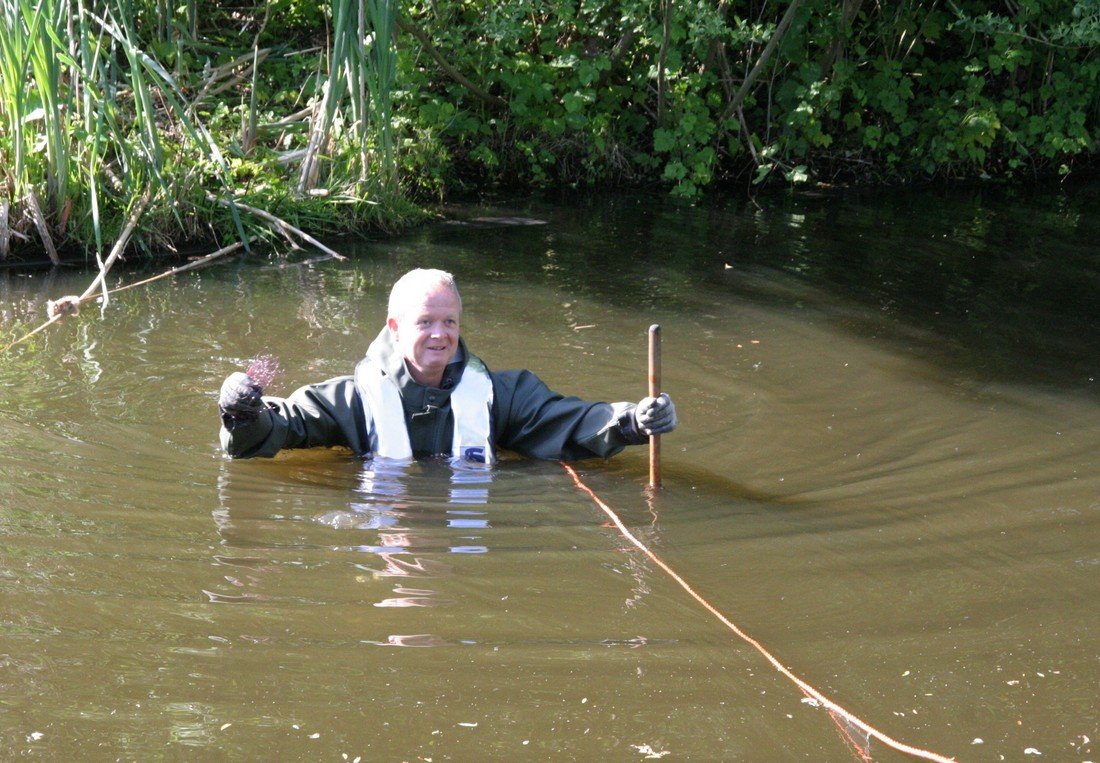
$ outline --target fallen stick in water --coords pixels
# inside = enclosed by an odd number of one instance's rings
[[[226,207],[236,207],[272,223],[283,233],[290,232],[337,260],[346,260],[347,258],[328,247],[298,228],[268,212],[242,203],[238,201],[219,198],[208,194],[207,199]]]
[[[151,200],[151,190],[147,188],[134,207],[124,229],[115,243],[106,261],[100,261],[100,271],[96,278],[79,297],[79,302],[88,299],[98,286],[102,287],[104,307],[107,301],[109,293],[106,286],[106,279],[107,273],[121,255],[129,241],[140,219]],[[49,310],[52,316],[52,306]]]
[[[196,268],[238,249],[247,243],[251,244],[253,239],[231,245],[186,265],[171,269],[159,275],[136,283],[110,290],[106,288],[106,274],[121,255],[151,199],[151,189],[147,188],[135,205],[126,226],[115,243],[106,261],[100,261],[100,272],[80,296],[69,295],[47,302],[48,320],[32,331],[0,349],[2,353],[25,341],[66,316],[78,314],[80,305],[91,299],[98,287],[103,291],[96,298],[102,300],[105,306],[111,294]],[[220,198],[208,193],[207,199],[223,206],[239,208],[271,223],[285,236],[292,233],[334,259],[343,260],[348,259],[298,228],[268,212],[239,202]]]
[[[244,247],[244,242],[236,242],[183,265],[172,268],[155,276],[110,290],[109,294],[114,294],[154,282],[161,279],[172,276],[207,265],[214,260],[235,252]],[[249,245],[254,242],[254,237],[248,241]],[[101,299],[102,295],[94,298]]]
[[[65,316],[78,314],[80,305],[88,301],[106,299],[108,294],[114,294],[201,267],[244,247],[244,242],[237,242],[184,265],[172,268],[155,276],[94,295],[95,285],[103,283],[102,279],[106,270],[101,270],[100,274],[83,295],[68,295],[47,302],[47,310],[48,320],[27,334],[5,346],[0,352],[5,352],[29,339],[52,324],[58,322]]]

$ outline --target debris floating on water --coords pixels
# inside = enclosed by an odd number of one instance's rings
[[[481,216],[464,220],[454,219],[445,221],[445,225],[476,228],[518,227],[547,225],[548,221],[534,218],[519,216]]]
[[[81,301],[80,297],[75,295],[62,296],[57,300],[47,300],[47,311],[48,317],[52,320],[66,316],[79,314],[79,309]]]
[[[670,751],[664,750],[659,751],[654,749],[651,745],[647,744],[638,745],[630,745],[647,759],[659,759],[667,755],[671,754]]]

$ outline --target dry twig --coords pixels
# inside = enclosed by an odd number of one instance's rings
[[[0,353],[8,351],[13,347],[29,339],[52,324],[59,321],[66,316],[79,314],[79,306],[84,302],[97,298],[106,302],[108,294],[114,294],[207,265],[217,259],[242,249],[245,242],[236,242],[212,253],[149,278],[110,290],[101,295],[93,295],[96,281],[87,290],[83,296],[71,295],[61,297],[56,300],[48,300],[47,305],[48,320],[27,334],[5,346]],[[97,283],[104,274],[102,270],[96,279]]]
[[[284,235],[289,232],[295,234],[303,240],[337,260],[347,260],[345,256],[338,253],[303,231],[269,212],[244,204],[238,201],[207,195],[208,200],[227,207],[234,206],[271,223]]]
[[[51,261],[54,265],[60,265],[60,260],[55,247],[44,216],[41,209],[37,196],[33,188],[28,191],[27,200],[28,206],[35,224],[39,232],[43,244],[48,254]]]
[[[0,260],[6,260],[10,252],[10,241],[11,233],[9,225],[9,220],[10,202],[5,199],[0,206]]]
[[[113,247],[106,261],[100,264],[100,272],[80,297],[80,301],[87,299],[97,288],[102,286],[104,293],[104,307],[106,303],[108,294],[105,281],[107,273],[121,255],[129,241],[141,217],[147,208],[151,198],[151,189],[147,187],[140,199],[136,202],[126,225]]]

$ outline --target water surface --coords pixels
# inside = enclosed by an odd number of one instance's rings
[[[491,470],[455,470],[445,463],[365,463],[340,450],[297,451],[269,461],[228,462],[217,449],[215,399],[221,379],[259,353],[275,353],[286,370],[271,392],[349,372],[383,321],[388,285],[410,266],[442,266],[458,274],[466,308],[462,334],[492,368],[531,367],[553,388],[592,399],[636,400],[645,394],[645,328],[663,325],[665,388],[675,396],[682,426],[663,442],[665,490],[647,495],[644,448],[578,466],[583,480],[698,591],[799,676],[875,727],[907,743],[963,760],[1095,760],[1100,596],[1100,408],[1097,401],[1097,209],[1088,193],[997,198],[979,194],[806,198],[682,207],[631,197],[562,201],[512,200],[453,208],[448,220],[401,238],[339,244],[353,259],[307,265],[248,258],[116,296],[102,317],[93,307],[0,359],[0,747],[4,757],[356,759],[801,760],[854,760],[846,735],[818,707],[623,540],[557,464],[510,459]],[[46,299],[83,290],[88,274],[30,274],[0,273],[3,328],[12,335],[38,321]],[[899,757],[871,740],[875,760]]]

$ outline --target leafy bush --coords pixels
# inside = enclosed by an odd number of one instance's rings
[[[435,59],[412,40],[406,40],[404,81],[424,126],[441,137],[455,178],[530,184],[655,180],[681,195],[692,196],[720,180],[738,177],[895,182],[926,178],[1006,177],[1065,169],[1094,155],[1100,75],[1100,4],[1093,0],[1026,0],[1012,5],[1012,15],[997,15],[979,2],[875,4],[854,0],[797,0],[784,8],[764,3],[597,1],[584,4],[506,0],[490,4],[437,0],[407,4],[404,19],[431,40]],[[451,109],[445,122],[438,118],[443,102]],[[450,73],[433,63],[440,57],[448,62]]]

